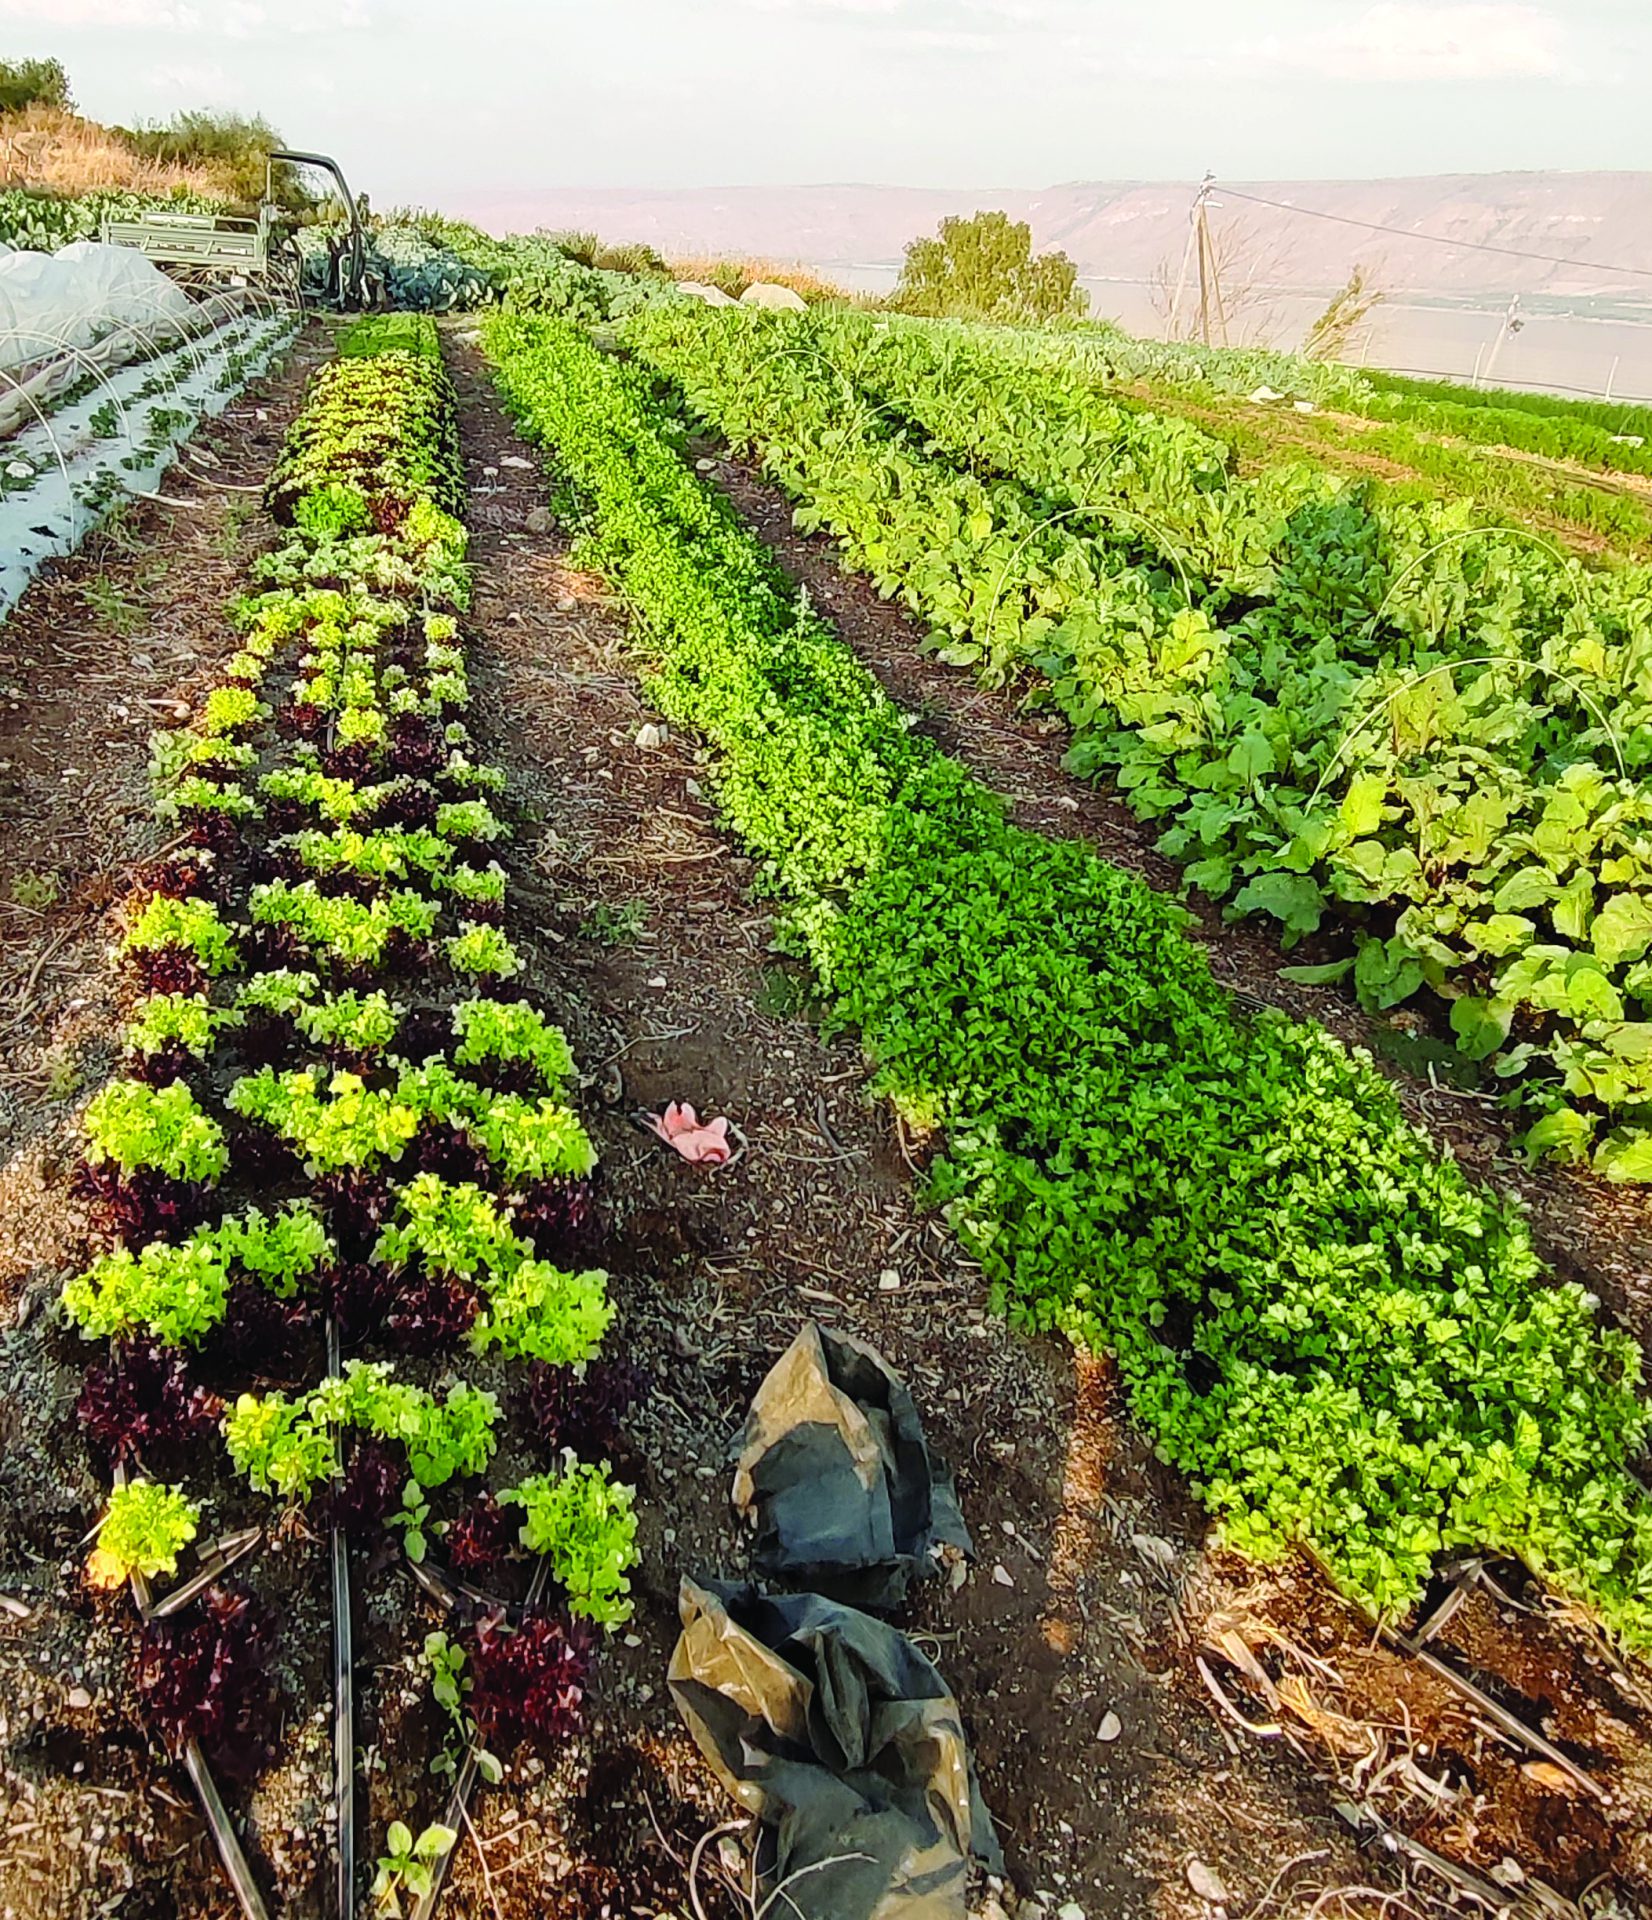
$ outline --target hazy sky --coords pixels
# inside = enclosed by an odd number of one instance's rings
[[[944,186],[1034,186],[1085,178],[1328,176],[1531,168],[1645,167],[1646,78],[1652,66],[1652,0],[1471,0],[857,0],[0,0],[0,49],[63,58],[87,113],[125,122],[203,103],[264,112],[294,144],[332,151],[379,205],[471,188],[861,181]]]

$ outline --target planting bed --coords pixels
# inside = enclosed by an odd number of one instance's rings
[[[672,416],[573,329],[508,320],[447,339],[456,403],[423,324],[366,325],[308,394],[268,498],[167,483],[200,506],[163,575],[158,503],[118,530],[125,548],[47,575],[0,635],[38,655],[12,717],[6,913],[0,954],[24,990],[7,1053],[0,1564],[0,1913],[209,1915],[230,1908],[177,1736],[199,1731],[270,1912],[315,1917],[339,1910],[332,1585],[350,1579],[359,1910],[391,1833],[450,1816],[441,1759],[480,1733],[507,1770],[458,1813],[443,1911],[502,1920],[750,1915],[733,1815],[679,1725],[663,1685],[680,1577],[747,1572],[728,1498],[728,1450],[751,1392],[806,1316],[873,1340],[908,1381],[958,1486],[979,1559],[959,1591],[926,1590],[901,1619],[956,1689],[1012,1880],[972,1895],[974,1915],[1442,1912],[1501,1904],[1607,1920],[1652,1897],[1645,1698],[1604,1639],[1496,1554],[1419,1656],[1387,1642],[1285,1541],[1311,1541],[1349,1591],[1429,1627],[1454,1553],[1511,1548],[1640,1639],[1636,1494],[1618,1470],[1637,1425],[1631,1352],[1564,1289],[1534,1312],[1524,1231],[1402,1128],[1379,1081],[1303,1030],[1234,1014],[1169,912],[1073,842],[1087,836],[1160,878],[1132,826],[1051,767],[1052,738],[908,651],[906,628],[775,526],[774,495],[730,464],[718,476],[843,623],[797,616],[790,587],[687,464]],[[1394,1367],[1340,1402],[1376,1519],[1291,1500],[1232,1445],[1247,1421],[1274,1446],[1289,1395],[1261,1390],[1255,1329],[1313,1261],[1352,1325],[1363,1288],[1444,1314],[1428,1270],[1441,1249],[1477,1374],[1478,1427],[1429,1399],[1388,1468],[1376,1465]],[[262,1525],[263,1549],[141,1642],[130,1597],[84,1578],[113,1473],[174,1487],[201,1515],[179,1562],[116,1515],[93,1573],[149,1572],[162,1593],[212,1535]],[[204,1193],[95,1159],[174,1077],[195,1103]],[[126,715],[82,713],[48,652],[88,591],[132,682]],[[262,483],[299,404],[302,364],[204,443],[219,483]],[[439,1602],[431,1567],[520,1604],[535,1580],[517,1512],[486,1501],[533,1477],[555,1579],[536,1627]],[[676,1098],[732,1120],[742,1152],[720,1170],[688,1166],[638,1123]],[[555,497],[633,609],[545,531],[543,480],[492,387],[496,371],[557,468]],[[244,1226],[142,1287],[117,1243],[178,1245],[226,1215]],[[135,702],[191,724],[155,757],[164,814],[144,822]],[[1194,1284],[1219,1235],[1245,1305],[1207,1329]],[[193,988],[179,935],[208,978],[203,1008],[151,1004],[137,1054],[121,1042],[142,993]],[[1154,1438],[1183,1463],[1267,1567],[1225,1549]],[[1321,1119],[1299,1167],[1277,1096],[1306,1075]],[[1521,1510],[1486,1465],[1525,1408],[1543,1445],[1515,1432]],[[1276,985],[1260,940],[1216,950],[1257,998]],[[311,1205],[319,1226],[277,1242],[245,1213]],[[1161,1217],[1162,1311],[1128,1292]],[[1171,1348],[1227,1424],[1202,1426],[1161,1358]],[[1419,1424],[1433,1420],[1451,1479],[1418,1486]],[[1076,1073],[1064,1024],[1093,1065],[1118,1048],[1118,1092]],[[1342,1187],[1318,1212],[1306,1161],[1335,1150]],[[1213,1128],[1223,1072],[1250,1094],[1231,1136]],[[1476,1317],[1494,1308],[1525,1345],[1505,1368]],[[600,1469],[571,1519],[564,1444]],[[231,937],[166,902],[185,875]],[[932,1029],[921,1002],[947,993],[965,1046]],[[92,846],[79,847],[63,788],[85,782]],[[480,996],[514,1062],[478,1049]],[[59,697],[72,745],[55,748],[41,695]],[[1386,1204],[1406,1255],[1379,1274]],[[1009,821],[934,739],[1013,803]],[[342,1499],[325,1415],[345,1416]],[[313,1438],[288,1410],[320,1385]],[[392,1364],[395,1392],[339,1362]],[[1095,1001],[1069,958],[1107,972]],[[1206,1155],[1230,1177],[1199,1199]],[[250,1664],[228,1649],[261,1619]]]
[[[258,310],[222,318],[112,371],[86,374],[52,400],[22,415],[30,424],[0,445],[0,616],[13,606],[44,561],[70,554],[125,496],[153,491],[173,459],[177,445],[229,403],[290,342],[299,320],[290,310]]]
[[[620,579],[642,595],[642,611],[653,628],[653,645],[695,632],[695,622],[714,618],[704,598],[694,606],[689,576],[682,576],[684,596],[670,626],[661,625],[655,609],[666,604],[659,596],[673,576],[661,557],[666,547],[646,543],[676,539],[699,541],[697,583],[715,596],[723,578],[739,578],[733,568],[750,564],[737,558],[741,543],[727,539],[715,514],[692,502],[691,491],[672,499],[673,482],[648,437],[654,429],[644,424],[648,405],[641,388],[624,382],[624,376],[599,369],[594,360],[580,358],[580,349],[563,330],[514,330],[498,325],[489,332],[503,358],[506,380],[528,418],[542,422],[542,429],[568,463],[575,481],[591,489],[597,503],[598,551],[611,554]],[[730,758],[722,787],[723,802],[737,809],[743,831],[766,846],[771,828],[755,808],[774,803],[779,796],[765,771],[740,733],[739,705],[704,705],[710,701],[728,701],[731,696],[713,692],[702,677],[708,667],[698,663],[685,681],[682,667],[674,662],[665,682],[668,710],[675,712],[718,712],[718,748]],[[634,469],[662,506],[658,533],[636,504],[620,510],[621,497],[633,497],[637,482],[606,456],[610,435],[631,445]],[[779,869],[788,890],[807,891],[814,855],[788,851]],[[1251,1203],[1242,1184],[1229,1187],[1234,1221]],[[821,777],[850,783],[855,778],[852,764],[833,767]],[[1004,1245],[992,1249],[988,1267],[1009,1275]],[[839,939],[829,919],[813,923],[833,939]],[[1220,1368],[1229,1356],[1221,1350],[1206,1349]],[[680,536],[665,531],[668,521],[684,530]],[[1119,1329],[1107,1338],[1131,1338],[1128,1329]],[[730,618],[732,603],[724,598],[722,618]],[[939,977],[939,966],[933,962],[932,988]],[[844,678],[838,698],[854,683]],[[794,834],[786,844],[789,850],[799,844]],[[1028,1282],[1016,1274],[1016,1289]],[[977,1226],[975,1246],[983,1246]],[[888,951],[899,950],[899,943],[891,942]],[[860,907],[851,905],[851,920]],[[668,514],[662,505],[672,498]],[[654,556],[644,563],[644,551]],[[1625,1751],[1633,1754],[1633,1740]],[[1079,1179],[1072,1170],[1067,1179]]]
[[[1346,981],[1376,1010],[1412,1003],[1432,1015],[1486,1093],[1527,1111],[1524,1145],[1629,1184],[1652,1170],[1642,993],[1652,929],[1644,863],[1647,568],[1592,571],[1469,500],[1413,502],[1365,492],[1303,461],[1238,474],[1225,442],[1181,419],[1158,416],[1061,370],[1026,363],[997,335],[874,323],[859,315],[733,321],[659,308],[627,323],[642,358],[680,386],[692,411],[762,456],[813,525],[831,528],[856,564],[930,623],[942,658],[996,685],[1018,680],[1073,727],[1072,768],[1115,784],[1195,887],[1239,913],[1272,920],[1290,948],[1306,941],[1309,979]]]
[[[1333,985],[1284,978],[1278,945],[1260,925],[1227,921],[1214,903],[1192,894],[1192,929],[1206,948],[1213,973],[1240,1001],[1316,1022],[1353,1047],[1366,1049],[1391,1079],[1406,1114],[1466,1166],[1516,1196],[1534,1219],[1542,1252],[1554,1269],[1599,1295],[1652,1361],[1652,1208],[1642,1187],[1615,1185],[1514,1152],[1501,1112],[1456,1075],[1452,1050],[1408,1008],[1367,1013]],[[1005,797],[1017,823],[1048,835],[1081,838],[1107,861],[1137,873],[1158,891],[1177,892],[1178,867],[1154,848],[1155,829],[1137,818],[1119,795],[1069,771],[1063,763],[1070,737],[1061,721],[1025,704],[1012,689],[984,689],[936,658],[922,623],[844,565],[841,550],[828,532],[799,532],[790,499],[749,460],[708,442],[713,477],[793,579],[805,586],[899,705],[919,716],[919,729]]]
[[[492,1776],[529,1734],[554,1740],[578,1723],[594,1629],[623,1621],[632,1524],[629,1493],[567,1449],[606,1432],[582,1408],[619,1405],[621,1383],[567,1372],[594,1352],[610,1317],[601,1272],[552,1265],[549,1251],[572,1252],[584,1220],[591,1148],[557,1091],[573,1071],[564,1041],[515,978],[522,965],[499,926],[505,878],[490,853],[506,830],[487,802],[499,780],[465,753],[468,695],[457,623],[468,594],[453,405],[429,329],[414,350],[374,351],[384,332],[365,322],[316,383],[267,490],[285,537],[251,569],[257,590],[234,610],[242,642],[190,725],[158,740],[153,765],[162,807],[181,831],[121,914],[128,1021],[118,1073],[87,1105],[77,1191],[90,1202],[91,1256],[63,1289],[63,1308],[94,1349],[78,1402],[92,1457],[113,1465],[85,1588],[132,1586],[140,1607],[203,1562],[190,1604],[142,1629],[131,1670],[139,1721],[202,1781],[202,1760],[245,1780],[249,1867],[221,1823],[225,1867],[293,1911],[351,1908],[362,1891],[351,1859],[358,1751],[344,1692],[333,1714],[327,1658],[357,1682],[366,1755],[411,1707],[416,1731],[400,1736],[423,1766],[488,1742]],[[555,1583],[536,1612],[490,1623],[462,1598],[426,1659],[448,1677],[445,1708],[401,1631],[405,1594],[386,1611],[371,1578],[429,1558],[435,1507],[457,1576],[491,1582],[508,1610],[531,1584],[517,1559],[529,1542]],[[212,1585],[209,1536],[252,1525],[262,1549]],[[401,1810],[367,1798],[379,1847]],[[132,1877],[141,1830],[110,1838]],[[504,1470],[497,1508],[478,1480],[491,1460]],[[430,1849],[391,1871],[414,1888]],[[263,699],[296,672],[289,701]],[[506,1388],[521,1409],[503,1433]],[[99,1630],[117,1601],[92,1602]],[[351,1604],[351,1571],[370,1584]]]

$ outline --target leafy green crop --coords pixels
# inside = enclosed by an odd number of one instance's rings
[[[117,1585],[134,1574],[149,1578],[176,1573],[179,1556],[198,1533],[199,1508],[178,1489],[138,1479],[115,1489],[97,1534],[92,1573],[96,1585]]]
[[[673,720],[705,737],[718,765],[718,803],[790,906],[789,935],[817,966],[838,1022],[857,1028],[895,1102],[947,1131],[934,1192],[1014,1318],[1114,1350],[1138,1416],[1245,1548],[1264,1557],[1308,1543],[1350,1591],[1390,1612],[1416,1600],[1439,1553],[1466,1545],[1514,1554],[1640,1647],[1652,1647],[1652,1503],[1627,1470],[1648,1429],[1637,1352],[1578,1287],[1548,1283],[1522,1220],[1406,1125],[1382,1076],[1316,1029],[1236,1011],[1183,931],[1181,910],[1077,845],[1014,828],[998,803],[928,744],[778,575],[760,546],[685,465],[654,386],[559,322],[492,317],[483,334],[508,402],[586,504],[587,550],[633,601],[656,658],[650,693]]]
[[[509,978],[522,971],[525,964],[501,930],[490,924],[465,923],[460,933],[444,942],[444,951],[449,965],[456,974],[496,978]]]
[[[532,1253],[531,1245],[516,1235],[498,1204],[473,1184],[451,1185],[426,1172],[403,1187],[397,1197],[397,1218],[382,1230],[372,1256],[378,1262],[399,1268],[418,1258],[431,1274],[474,1280],[491,1287],[497,1278],[510,1274]]]
[[[478,1352],[497,1349],[507,1358],[533,1360],[561,1366],[581,1363],[593,1357],[612,1323],[614,1310],[606,1291],[606,1273],[594,1270],[570,1274],[543,1260],[523,1260],[490,1290],[487,1304],[472,1328],[471,1341]]]
[[[314,1174],[373,1167],[399,1159],[418,1131],[420,1115],[391,1089],[370,1089],[359,1075],[339,1070],[328,1077],[316,1069],[278,1070],[265,1068],[238,1081],[227,1098],[231,1110],[273,1131],[295,1149]]]
[[[531,1066],[548,1088],[570,1081],[576,1069],[565,1035],[529,1005],[477,998],[459,1003],[453,1010],[453,1028],[459,1042],[454,1054],[456,1064],[467,1065],[524,1063]]]
[[[124,946],[128,952],[147,953],[173,949],[189,953],[209,976],[219,976],[237,965],[239,957],[235,936],[211,902],[194,898],[181,900],[159,895],[150,898],[125,935]]]
[[[90,1103],[85,1113],[86,1159],[94,1167],[110,1161],[124,1173],[153,1171],[180,1182],[215,1183],[228,1164],[228,1150],[222,1128],[199,1104],[182,1080],[160,1089],[138,1081],[118,1080],[109,1083]]]
[[[212,1050],[220,1033],[239,1024],[241,1015],[233,1009],[215,1007],[204,995],[172,993],[154,995],[141,1002],[126,1030],[125,1043],[130,1051],[150,1056],[177,1048],[198,1059],[204,1059]]]
[[[1634,929],[1652,922],[1652,569],[1595,572],[1462,503],[1386,499],[1301,461],[1239,475],[1228,447],[1197,426],[1121,399],[1094,376],[1095,357],[1064,338],[874,321],[848,313],[746,318],[660,308],[629,323],[629,339],[738,444],[763,446],[768,467],[801,502],[799,524],[832,527],[854,560],[935,626],[940,656],[996,683],[1026,674],[1073,726],[1072,770],[1112,780],[1202,891],[1276,922],[1287,945],[1342,919],[1353,986],[1373,1009],[1437,995],[1471,1059],[1484,1060],[1537,1120],[1528,1145],[1588,1158],[1611,1180],[1652,1178],[1652,969]]]
[[[409,330],[375,320],[351,332],[352,359],[319,375],[279,460],[269,497],[284,536],[252,569],[267,588],[236,603],[242,644],[191,725],[158,737],[151,750],[157,811],[184,826],[123,943],[144,988],[126,1033],[133,1078],[113,1081],[86,1108],[84,1174],[106,1239],[63,1290],[64,1317],[85,1336],[118,1343],[80,1403],[90,1433],[124,1453],[194,1440],[220,1409],[194,1369],[252,1351],[257,1374],[296,1372],[289,1391],[241,1393],[221,1422],[229,1457],[255,1494],[298,1503],[334,1485],[346,1460],[378,1472],[380,1444],[406,1458],[400,1504],[384,1520],[415,1559],[473,1495],[439,1490],[486,1472],[498,1443],[498,1402],[461,1376],[530,1361],[555,1365],[578,1413],[580,1372],[614,1317],[600,1272],[567,1273],[540,1254],[578,1199],[542,1189],[590,1173],[595,1155],[575,1115],[557,1100],[575,1073],[565,1038],[529,1007],[472,997],[452,1009],[453,971],[508,976],[523,965],[501,929],[506,871],[459,857],[507,835],[492,802],[504,775],[474,759],[461,614],[469,590],[455,400],[427,324]],[[114,1497],[90,1574],[105,1581],[172,1571],[199,1518],[182,1490],[139,1483]],[[600,1617],[620,1617],[629,1509],[591,1489],[547,1536]],[[568,1685],[543,1686],[542,1738],[570,1730],[584,1665],[562,1628],[541,1617],[514,1645],[522,1685],[538,1684],[552,1642],[567,1659]],[[323,1308],[371,1355],[315,1380]],[[477,1185],[391,1174],[414,1150],[474,1170]],[[400,1885],[434,1856],[428,1846],[396,1840]],[[223,1179],[238,1209],[197,1228],[213,1184]],[[414,1381],[382,1354],[403,1348],[436,1358]]]
[[[347,1361],[342,1375],[330,1377],[304,1396],[242,1394],[224,1421],[224,1434],[233,1464],[257,1489],[304,1501],[336,1473],[330,1426],[353,1427],[405,1448],[411,1473],[421,1488],[436,1489],[457,1474],[481,1473],[493,1454],[497,1403],[491,1394],[458,1382],[442,1400],[395,1376],[388,1362]]]
[[[568,1593],[571,1612],[613,1629],[631,1616],[627,1570],[636,1563],[636,1525],[633,1490],[613,1481],[606,1467],[578,1463],[569,1455],[561,1473],[533,1476],[501,1496],[501,1501],[524,1508],[523,1542],[531,1551],[548,1556],[554,1576]]]
[[[87,1338],[124,1338],[141,1332],[168,1346],[196,1345],[223,1319],[229,1283],[226,1261],[210,1235],[202,1233],[179,1245],[156,1241],[144,1247],[137,1256],[122,1247],[100,1256],[89,1270],[68,1282],[61,1297],[67,1316]]]

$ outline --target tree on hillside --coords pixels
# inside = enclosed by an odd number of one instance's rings
[[[1033,255],[1030,225],[1011,221],[1003,211],[981,211],[970,217],[953,216],[942,220],[937,236],[917,239],[908,245],[893,304],[914,314],[1041,320],[1083,314],[1089,299],[1077,286],[1077,266],[1062,252]]]
[[[0,60],[0,113],[20,112],[33,105],[72,111],[73,105],[68,76],[60,61],[53,59]]]

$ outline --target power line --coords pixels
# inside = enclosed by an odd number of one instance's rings
[[[1652,279],[1652,268],[1615,265],[1574,257],[1555,256],[1493,244],[1454,239],[1422,231],[1405,229],[1266,198],[1223,185],[1220,190],[1224,198],[1243,201],[1281,211],[1414,241],[1421,241],[1458,249],[1471,250],[1541,263]]]

